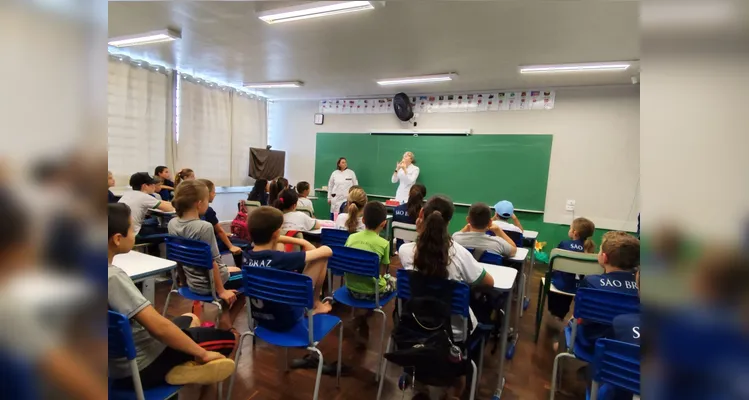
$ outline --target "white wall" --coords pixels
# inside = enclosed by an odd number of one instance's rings
[[[589,217],[600,228],[635,230],[639,203],[639,86],[567,88],[557,90],[555,108],[548,111],[524,111],[438,114],[422,114],[418,120],[418,128],[427,129],[450,128],[471,128],[475,134],[554,134],[550,165],[544,221],[552,223],[570,223],[573,214],[565,210],[566,199],[574,199],[576,203],[575,215]],[[326,182],[314,182],[316,132],[363,133],[376,128],[405,128],[394,115],[377,114],[369,115],[326,115],[324,125],[314,125],[313,118],[318,111],[318,101],[277,101],[269,104],[268,139],[273,148],[287,151],[286,176],[294,184],[302,179],[313,183],[318,188]]]

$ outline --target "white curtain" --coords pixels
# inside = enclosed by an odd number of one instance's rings
[[[152,174],[155,167],[159,165],[168,165],[167,146],[171,131],[169,106],[171,93],[171,78],[167,71],[160,72],[150,69],[148,65],[136,65],[128,61],[110,58],[108,68],[108,168],[112,171],[118,186],[126,186],[130,175],[136,172],[148,172]]]
[[[185,168],[190,168],[194,170],[197,177],[212,180],[216,186],[227,186],[231,185],[232,125],[232,102],[230,89],[210,86],[181,78],[179,94],[177,161],[175,171]]]
[[[231,146],[232,150],[231,159],[231,186],[248,186],[254,181],[249,176],[249,147],[265,147],[267,143],[267,103],[264,99],[251,95],[234,92],[232,99],[232,137]]]

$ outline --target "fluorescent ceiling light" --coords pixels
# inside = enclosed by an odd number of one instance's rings
[[[283,82],[267,82],[247,83],[243,84],[244,87],[251,88],[259,89],[266,88],[294,88],[302,86],[304,82],[298,81],[287,81]]]
[[[431,83],[438,82],[451,81],[458,74],[450,73],[445,74],[429,75],[422,76],[399,78],[385,79],[378,80],[377,83],[382,86],[395,85],[419,84],[424,83]]]
[[[520,66],[520,73],[545,73],[568,72],[599,71],[622,71],[628,69],[632,63],[629,62],[603,62],[599,63],[585,63],[567,64],[545,65],[538,65]]]
[[[370,1],[319,1],[298,6],[269,10],[258,14],[258,18],[270,24],[300,20],[353,12],[375,9]]]
[[[108,42],[109,46],[120,47],[124,47],[142,45],[174,41],[181,38],[181,33],[172,30],[167,29],[144,33],[126,36],[111,38]]]

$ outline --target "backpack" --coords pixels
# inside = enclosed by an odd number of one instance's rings
[[[395,350],[384,355],[387,360],[402,367],[412,375],[415,380],[430,386],[452,386],[457,378],[466,374],[469,361],[463,357],[456,357],[455,351],[462,353],[462,349],[454,344],[451,322],[451,307],[453,282],[448,280],[425,277],[413,271],[408,271],[412,297],[403,304],[403,310],[392,333],[392,339],[396,346]]]
[[[249,233],[248,224],[248,213],[244,201],[240,200],[238,204],[238,212],[234,219],[232,220],[231,225],[231,231],[232,235],[240,239],[250,242],[252,241]]]

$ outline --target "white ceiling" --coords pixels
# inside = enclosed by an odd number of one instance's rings
[[[630,77],[638,71],[638,64],[624,72],[569,73],[548,75],[519,75],[516,66],[526,64],[635,60],[639,59],[638,1],[579,0],[467,1],[408,1],[388,1],[386,6],[369,11],[270,25],[257,19],[255,12],[290,4],[285,2],[196,1],[192,2],[142,1],[109,2],[109,37],[128,35],[172,27],[182,31],[182,40],[173,43],[134,47],[127,50],[132,56],[166,63],[186,71],[232,83],[284,80],[302,80],[306,85],[297,89],[274,89],[264,91],[270,98],[327,98],[397,93],[402,89],[411,93],[472,91],[477,90],[594,85],[631,84]],[[454,82],[402,87],[378,87],[376,79],[440,73],[457,71],[458,77]]]

